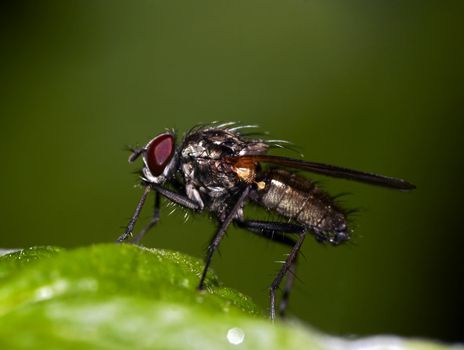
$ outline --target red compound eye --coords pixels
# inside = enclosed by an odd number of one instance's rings
[[[147,148],[146,153],[146,159],[148,167],[150,171],[153,176],[158,176],[162,174],[166,166],[171,159],[174,153],[174,137],[170,134],[165,133],[157,136],[150,142]]]

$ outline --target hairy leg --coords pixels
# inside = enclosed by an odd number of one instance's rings
[[[235,220],[235,222],[238,227],[246,229],[259,236],[287,246],[294,247],[297,242],[293,239],[284,234],[303,234],[307,229],[303,226],[294,224],[268,221],[242,220],[244,221]],[[289,267],[281,300],[279,304],[279,313],[281,317],[285,317],[285,312],[288,304],[290,293],[292,289],[295,277],[297,258],[296,256]]]

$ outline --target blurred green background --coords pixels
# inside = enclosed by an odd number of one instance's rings
[[[198,122],[235,120],[260,125],[274,138],[290,140],[301,147],[307,159],[400,177],[415,183],[419,189],[411,193],[401,193],[340,180],[322,179],[323,186],[332,193],[351,192],[343,200],[346,207],[362,209],[354,218],[354,242],[338,248],[322,246],[308,238],[303,250],[297,285],[291,300],[290,313],[321,330],[340,335],[390,333],[464,341],[462,196],[463,66],[463,1],[266,1],[262,0],[146,1],[13,1],[1,3],[0,26],[0,146],[2,150],[0,189],[1,248],[48,244],[70,247],[114,240],[122,231],[142,192],[136,186],[138,165],[128,165],[124,145],[142,145],[166,128],[176,128],[180,134]],[[264,309],[268,305],[267,287],[280,266],[275,261],[284,259],[285,249],[239,230],[231,229],[212,265],[226,284],[252,296]],[[181,210],[168,217],[168,208],[164,208],[159,226],[143,243],[147,245],[177,250],[201,257],[215,227],[206,216],[193,216],[185,226]],[[149,208],[143,213],[141,224],[150,218]]]

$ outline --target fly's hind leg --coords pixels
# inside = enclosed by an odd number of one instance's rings
[[[306,235],[303,232],[298,238],[295,244],[286,259],[282,267],[273,281],[269,290],[270,292],[270,314],[271,320],[275,320],[275,311],[276,297],[275,293],[281,282],[284,277],[290,272],[290,281],[287,277],[287,286],[290,282],[290,287],[293,282],[294,275],[293,275],[296,262],[299,251],[304,240]],[[290,290],[287,288],[284,291],[280,309],[281,315],[285,310],[286,305],[288,301],[288,295]]]
[[[295,278],[296,269],[298,257],[297,255],[294,260],[291,264],[288,270],[286,278],[284,290],[283,291],[281,300],[279,304],[279,314],[281,318],[285,317],[286,310],[288,305],[290,294],[290,293],[292,289]]]
[[[250,221],[252,220],[238,221],[234,222],[240,227],[246,229],[259,236],[294,248],[299,242],[283,234],[299,234],[303,236],[306,230],[304,226],[287,223],[260,221]],[[279,313],[281,317],[284,317],[295,276],[298,252],[296,252],[294,257],[288,264],[288,268],[286,268],[287,260],[272,285],[270,290],[271,296],[271,318],[274,319],[275,315],[275,292],[284,276],[287,275],[284,288],[279,306]],[[282,272],[283,268],[287,271]]]

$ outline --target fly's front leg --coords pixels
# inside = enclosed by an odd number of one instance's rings
[[[157,185],[152,185],[155,190],[156,194],[155,199],[154,214],[152,219],[137,235],[130,243],[138,244],[147,232],[157,224],[160,218],[160,193],[162,192],[165,197],[169,199],[173,202],[182,206],[189,209],[196,210],[200,210],[200,205],[192,201],[187,197],[180,194],[176,192],[168,190],[167,189]],[[179,188],[178,184],[175,185]]]
[[[197,202],[192,200],[186,196],[165,188],[159,185],[153,184],[152,183],[152,188],[159,193],[168,199],[177,204],[185,208],[190,209],[196,211],[200,211],[202,210],[202,206],[198,203]]]
[[[131,236],[133,229],[139,216],[145,202],[149,192],[151,191],[151,186],[147,185],[141,198],[132,217],[131,218],[123,234],[117,239],[116,243],[121,243],[125,241],[129,236]]]
[[[242,221],[236,220],[235,223],[240,227],[246,229],[258,236],[292,247],[298,242],[284,234],[304,234],[306,228],[300,225],[288,223],[248,220]],[[297,260],[297,256],[291,263],[288,269],[287,276],[284,289],[282,293],[282,297],[279,306],[279,313],[281,317],[285,317],[285,312],[287,307],[290,294],[294,283]]]
[[[131,153],[128,159],[128,162],[131,163],[138,159],[146,150],[145,148],[133,148],[129,146],[128,149]]]
[[[155,192],[155,200],[153,216],[149,223],[131,240],[131,243],[136,244],[138,244],[148,231],[154,227],[158,222],[160,218],[160,196],[159,192]]]
[[[193,210],[201,210],[200,205],[187,197],[183,195],[155,184],[146,184],[144,192],[128,225],[124,233],[118,238],[116,242],[119,243],[123,242],[131,235],[134,228],[136,222],[139,216],[147,197],[148,193],[153,190],[167,198],[173,202],[184,207],[185,208]],[[155,205],[155,213],[156,211],[156,203]]]

